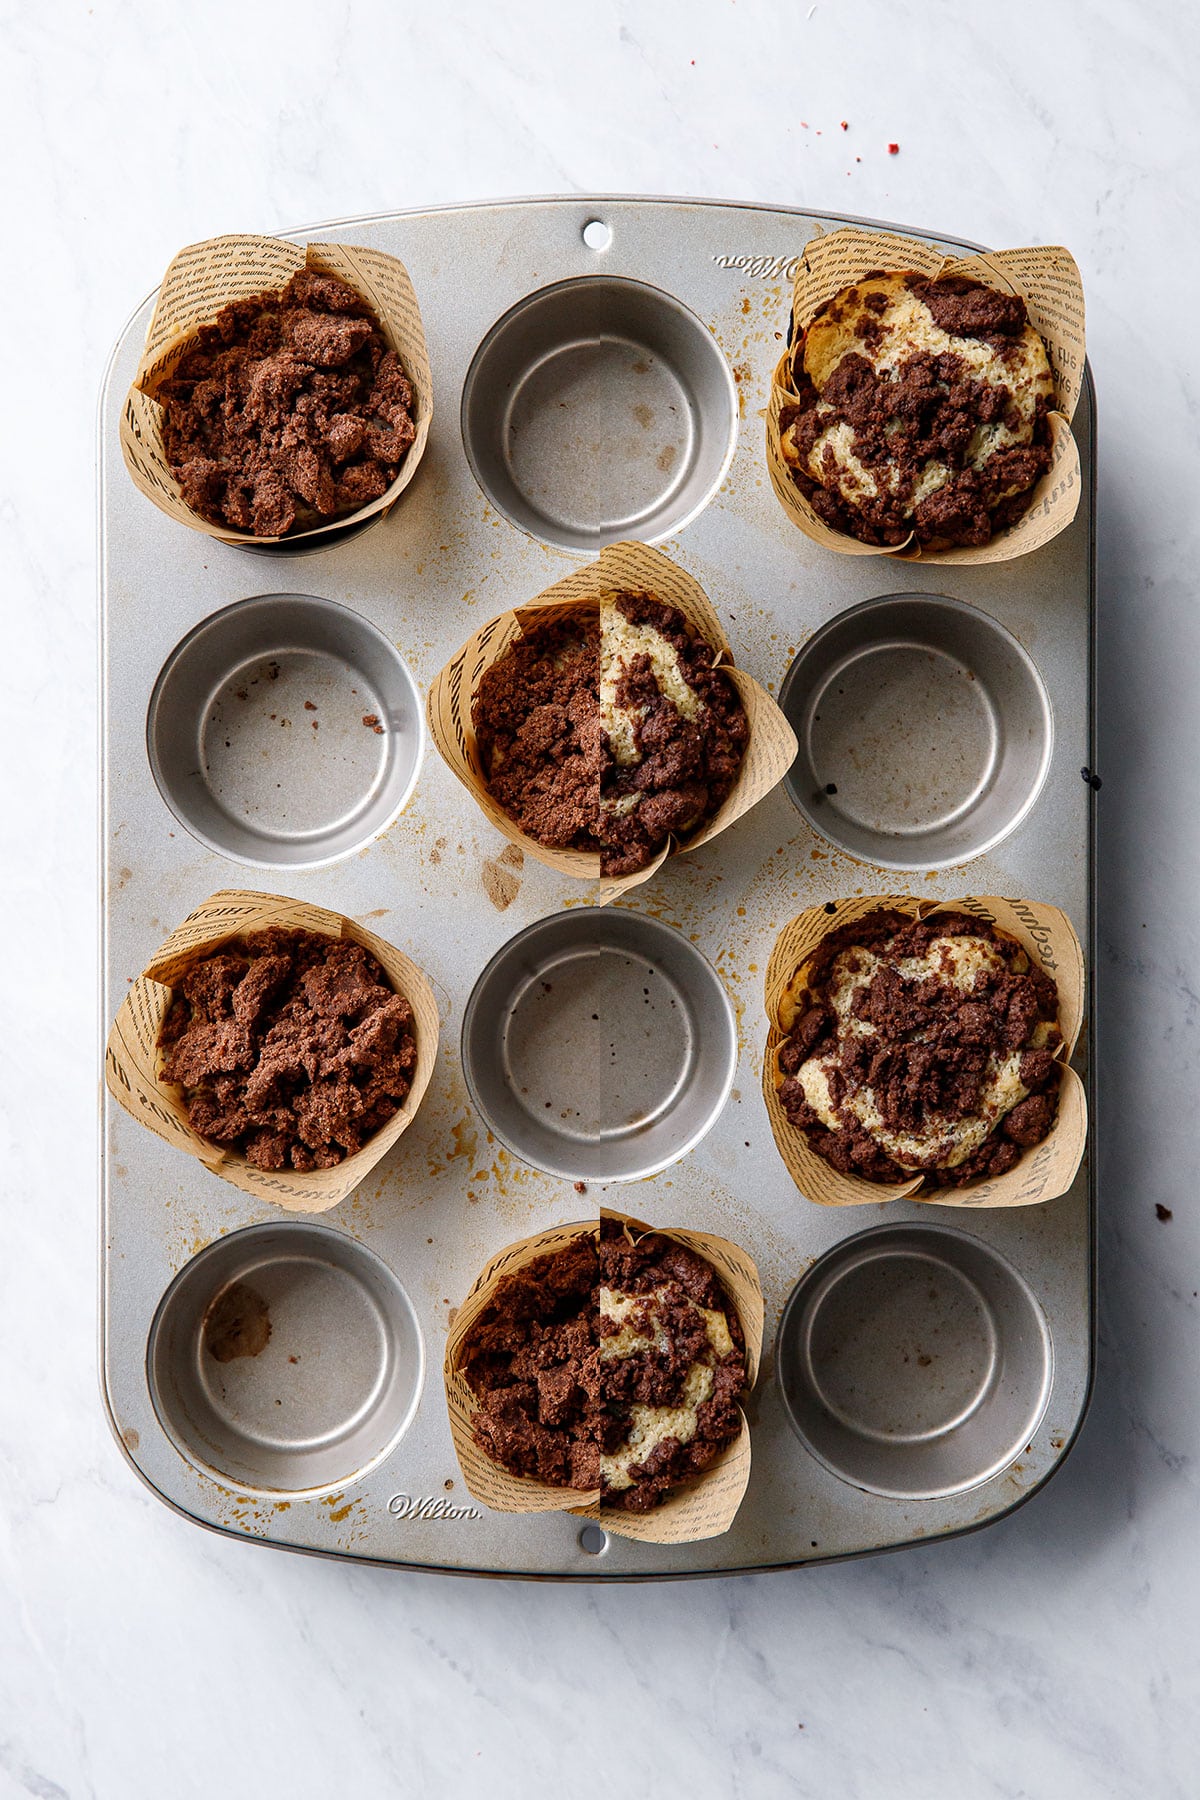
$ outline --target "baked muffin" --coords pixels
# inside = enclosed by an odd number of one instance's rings
[[[601,1490],[601,1506],[645,1513],[660,1505],[678,1485],[702,1473],[742,1429],[738,1402],[746,1383],[746,1359],[741,1324],[712,1267],[701,1257],[663,1234],[648,1234],[632,1244],[618,1222],[605,1220],[600,1237],[587,1236],[500,1279],[490,1302],[464,1336],[459,1366],[477,1402],[471,1430],[478,1447],[511,1473],[568,1489]]]
[[[890,1185],[921,1175],[933,1186],[955,1186],[1003,1174],[1030,1148],[1045,1139],[1056,1119],[1060,1073],[1057,987],[1013,936],[976,917],[946,910],[919,922],[900,912],[881,910],[833,931],[793,979],[780,1007],[780,1024],[788,1034],[778,1053],[779,1096],[784,1113],[818,1155],[844,1174]]]
[[[911,539],[926,549],[983,545],[1022,516],[1050,459],[1049,415],[1055,399],[1046,347],[1028,319],[1024,300],[957,275],[933,280],[914,271],[876,272],[843,289],[819,309],[792,351],[794,400],[780,411],[780,447],[792,478],[827,526],[875,546],[898,546]]]
[[[489,792],[522,832],[551,848],[599,852],[601,876],[617,878],[646,867],[670,836],[692,833],[721,806],[734,785],[748,742],[749,724],[736,689],[724,671],[713,667],[713,649],[689,624],[683,613],[645,592],[620,591],[525,629],[482,676],[472,701],[472,722]]]
[[[182,1086],[189,1124],[206,1139],[241,1154],[256,1169],[310,1171],[334,1167],[358,1149],[398,1112],[410,1090],[417,1057],[413,1011],[407,999],[393,990],[378,960],[358,944],[302,929],[273,926],[229,940],[218,951],[197,958],[181,977],[159,1033],[161,1079]]]
[[[191,510],[214,525],[272,538],[311,529],[360,510],[387,492],[415,438],[414,401],[408,378],[369,305],[355,289],[335,276],[301,269],[282,287],[232,302],[200,330],[171,375],[154,390],[164,409],[162,436],[168,463]]]
[[[471,718],[488,791],[521,832],[553,849],[595,851],[600,788],[604,760],[600,714],[600,623],[597,607],[555,613],[523,630],[483,674],[472,699]]]

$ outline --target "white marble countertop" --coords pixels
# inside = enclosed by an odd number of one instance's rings
[[[5,12],[2,120],[10,211],[0,525],[8,597],[3,745],[3,923],[18,947],[5,976],[5,1001],[51,1022],[36,1046],[5,1045],[0,1121],[6,1178],[0,1313],[6,1372],[0,1390],[0,1794],[178,1800],[195,1795],[587,1795],[611,1792],[615,1757],[663,1796],[894,1800],[1195,1794],[1197,1394],[1200,1222],[1192,1179],[1200,1009],[1194,896],[1200,885],[1196,451],[1200,380],[1185,312],[1200,275],[1195,99],[1200,17],[1165,1],[900,7],[877,0],[667,0],[655,7],[517,0],[505,7],[265,0],[264,5],[63,4]],[[95,748],[94,401],[109,344],[178,246],[211,234],[478,197],[574,191],[715,195],[890,217],[991,243],[1066,242],[1083,267],[1100,416],[1100,1133],[1103,1248],[1099,1380],[1089,1423],[1062,1473],[1031,1505],[979,1535],[898,1555],[788,1575],[614,1590],[416,1577],[280,1554],[203,1533],[161,1507],[122,1462],[102,1415],[95,1372]]]

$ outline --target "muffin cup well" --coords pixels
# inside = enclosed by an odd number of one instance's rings
[[[955,260],[918,239],[846,226],[829,234],[818,232],[805,248],[795,276],[792,307],[792,343],[774,371],[766,423],[767,461],[773,488],[787,515],[810,539],[828,549],[855,556],[895,555],[928,563],[978,565],[1008,561],[1036,549],[1063,531],[1075,516],[1082,489],[1079,453],[1069,426],[1083,386],[1085,366],[1084,299],[1078,268],[1065,247],[1035,247],[989,252]],[[928,276],[962,276],[1024,299],[1032,325],[1046,343],[1054,384],[1056,409],[1050,413],[1051,461],[1020,520],[984,545],[924,551],[911,539],[897,547],[872,546],[826,525],[794,483],[780,447],[780,409],[797,398],[792,358],[817,310],[838,292],[874,271],[914,269]]]
[[[423,456],[432,419],[432,378],[420,310],[407,270],[399,260],[375,249],[328,243],[299,246],[286,240],[253,235],[227,235],[188,246],[173,259],[164,277],[147,332],[145,349],[122,413],[119,431],[122,454],[135,486],[169,517],[223,543],[256,547],[278,544],[312,546],[332,532],[339,534],[389,510],[410,482]],[[172,374],[202,326],[214,322],[218,313],[231,302],[282,286],[300,269],[336,276],[351,285],[374,310],[389,348],[399,356],[412,389],[415,437],[386,493],[351,514],[342,514],[325,524],[276,539],[211,524],[188,507],[169,464],[162,437],[163,408],[154,396],[160,383]]]
[[[471,1495],[494,1510],[518,1514],[564,1510],[596,1522],[609,1534],[658,1543],[692,1542],[722,1534],[732,1524],[748,1483],[751,1457],[749,1428],[743,1414],[739,1436],[704,1473],[649,1513],[638,1515],[600,1507],[600,1490],[569,1490],[511,1474],[487,1456],[474,1441],[470,1420],[478,1405],[461,1369],[463,1343],[470,1329],[492,1300],[500,1280],[539,1258],[599,1232],[598,1222],[587,1221],[552,1228],[512,1244],[489,1261],[456,1314],[447,1342],[444,1373],[450,1428],[463,1476]],[[756,1266],[738,1246],[711,1234],[669,1228],[659,1232],[694,1251],[712,1264],[738,1313],[746,1346],[748,1389],[756,1379],[762,1347],[764,1302]],[[632,1240],[653,1228],[603,1208],[601,1218],[619,1222]]]
[[[1011,1207],[1038,1203],[1058,1197],[1071,1187],[1088,1139],[1085,1086],[1069,1064],[1082,1025],[1085,970],[1081,946],[1070,920],[1058,908],[1030,901],[988,896],[970,896],[937,904],[906,895],[861,895],[808,909],[785,926],[775,944],[765,977],[765,1001],[770,1027],[763,1063],[763,1092],[777,1150],[800,1192],[818,1205],[859,1205],[905,1198],[947,1207]],[[831,931],[888,908],[922,920],[945,910],[969,913],[1017,938],[1035,965],[1054,978],[1058,988],[1061,1070],[1058,1113],[1047,1138],[1024,1153],[1008,1173],[960,1188],[923,1191],[923,1176],[888,1185],[840,1173],[816,1153],[801,1132],[788,1121],[779,1098],[778,1052],[786,1038],[779,1011],[788,986]]]
[[[431,1077],[437,1054],[438,1016],[433,992],[424,975],[406,955],[351,919],[301,901],[253,892],[222,890],[200,905],[173,931],[140,976],[133,981],[109,1033],[105,1062],[106,1083],[115,1100],[132,1116],[166,1141],[200,1160],[210,1172],[258,1198],[299,1214],[329,1211],[351,1192],[407,1129],[417,1111]],[[356,1152],[332,1168],[305,1173],[264,1171],[196,1132],[189,1123],[181,1088],[162,1079],[158,1038],[176,984],[190,965],[243,933],[271,926],[303,929],[359,944],[379,961],[394,988],[413,1008],[417,1055],[411,1088],[400,1110]]]
[[[502,656],[522,630],[534,627],[550,614],[567,615],[620,590],[646,591],[682,612],[692,628],[712,646],[714,665],[722,668],[736,688],[748,719],[749,738],[738,776],[723,804],[699,829],[680,842],[670,837],[649,864],[626,877],[604,881],[598,897],[603,903],[647,880],[675,849],[688,850],[710,841],[756,804],[785,774],[796,754],[796,738],[775,701],[754,679],[731,664],[731,651],[716,613],[699,583],[662,553],[638,542],[608,546],[595,561],[549,587],[523,607],[496,616],[475,633],[433,681],[426,708],[433,742],[453,773],[468,788],[487,817],[507,839],[552,869],[580,880],[601,881],[599,853],[548,848],[520,831],[489,793],[471,721],[472,702],[484,672]]]

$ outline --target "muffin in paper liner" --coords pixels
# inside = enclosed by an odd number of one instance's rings
[[[518,609],[497,615],[477,631],[433,681],[426,704],[431,735],[440,754],[495,827],[513,844],[554,870],[578,880],[602,882],[597,899],[604,903],[649,879],[672,853],[700,847],[736,821],[780,781],[796,756],[796,738],[774,699],[750,676],[735,666],[718,616],[698,582],[658,550],[631,541],[607,547],[594,562],[560,580]],[[624,878],[602,878],[599,852],[549,848],[522,832],[494,800],[487,787],[471,721],[471,706],[482,676],[522,633],[553,615],[568,616],[615,592],[644,591],[681,611],[695,632],[712,647],[714,666],[722,669],[736,688],[747,718],[749,733],[744,757],[731,791],[716,812],[683,840],[669,837],[649,863]]]
[[[985,1208],[1031,1205],[1057,1198],[1072,1185],[1087,1143],[1087,1102],[1083,1084],[1070,1063],[1083,1021],[1084,959],[1076,932],[1066,914],[1051,905],[992,896],[974,896],[938,903],[905,895],[869,895],[850,898],[810,908],[786,925],[776,941],[765,976],[765,1003],[770,1026],[763,1062],[763,1093],[777,1150],[799,1191],[814,1203],[830,1206],[876,1204],[893,1199],[908,1199],[937,1206]],[[1017,938],[1035,965],[1054,978],[1057,985],[1062,1042],[1055,1056],[1061,1067],[1058,1112],[1045,1140],[1026,1150],[1014,1166],[1001,1176],[982,1179],[960,1188],[925,1190],[921,1174],[891,1185],[841,1173],[819,1156],[785,1114],[778,1094],[784,1078],[778,1066],[778,1054],[787,1037],[781,1022],[781,1005],[794,976],[810,961],[828,934],[884,908],[908,914],[914,921],[950,911],[972,914]]]
[[[255,1196],[295,1213],[319,1213],[331,1209],[355,1189],[412,1122],[431,1078],[437,1054],[438,1016],[433,992],[424,975],[406,955],[349,918],[298,900],[239,890],[223,890],[200,905],[173,931],[145,969],[132,983],[110,1031],[105,1056],[105,1080],[111,1095],[129,1114],[166,1141],[200,1160],[210,1172]],[[174,986],[189,966],[234,938],[268,926],[303,929],[361,945],[381,964],[393,988],[411,1004],[417,1055],[410,1090],[398,1111],[356,1151],[331,1168],[307,1172],[262,1170],[248,1163],[242,1155],[200,1135],[189,1123],[181,1088],[160,1078],[163,1055],[157,1041],[172,1000]]]
[[[135,486],[169,517],[222,542],[232,544],[307,543],[388,512],[415,475],[427,443],[432,417],[433,395],[430,365],[420,310],[408,272],[398,259],[376,249],[315,242],[303,248],[285,239],[237,233],[200,242],[179,252],[166,271],[148,328],[144,352],[125,402],[118,431],[123,457]],[[231,302],[284,286],[296,272],[302,269],[335,276],[352,286],[373,309],[387,344],[399,357],[412,390],[415,436],[386,492],[355,512],[339,514],[320,525],[273,538],[214,524],[195,513],[185,501],[168,461],[162,437],[163,408],[154,396],[159,384],[172,374],[202,326],[213,323],[218,313]]]
[[[805,248],[795,275],[792,306],[792,343],[774,370],[766,418],[767,465],[774,491],[787,515],[810,539],[828,549],[853,556],[898,556],[928,564],[980,565],[1011,560],[1048,543],[1073,521],[1082,491],[1080,460],[1070,424],[1083,387],[1085,367],[1084,300],[1078,267],[1066,248],[1037,246],[951,258],[922,241],[897,234],[850,226],[828,233],[819,230]],[[901,546],[872,546],[825,524],[792,479],[780,446],[779,416],[782,408],[797,399],[792,360],[816,311],[843,288],[873,272],[913,269],[927,276],[963,276],[1021,298],[1049,356],[1056,406],[1049,416],[1052,461],[1032,491],[1027,510],[1014,525],[996,533],[987,545],[924,550],[911,539]]]
[[[751,1451],[749,1427],[743,1412],[739,1435],[700,1476],[680,1487],[650,1513],[634,1514],[600,1506],[600,1490],[569,1490],[510,1473],[484,1453],[474,1441],[471,1422],[477,1403],[461,1369],[462,1350],[468,1332],[493,1298],[498,1283],[532,1261],[590,1236],[599,1239],[600,1219],[553,1227],[508,1246],[488,1262],[453,1319],[444,1356],[444,1377],[450,1428],[464,1481],[473,1497],[496,1511],[521,1514],[564,1510],[600,1523],[609,1534],[657,1543],[692,1542],[723,1534],[732,1524],[749,1480]],[[747,1392],[756,1381],[762,1345],[765,1304],[756,1267],[746,1253],[733,1243],[708,1233],[654,1227],[602,1208],[601,1220],[618,1222],[633,1241],[651,1230],[692,1250],[712,1264],[740,1319],[746,1348]]]

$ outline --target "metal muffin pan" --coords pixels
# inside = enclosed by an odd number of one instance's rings
[[[858,605],[829,623],[804,646],[785,675],[779,701],[797,735],[800,749],[784,784],[801,814],[834,845],[877,867],[902,870],[945,869],[989,851],[1020,823],[1035,803],[1050,766],[1054,736],[1050,700],[1033,660],[1005,627],[975,607],[937,594],[893,594]]]
[[[529,925],[496,954],[478,978],[464,1012],[461,1059],[471,1098],[489,1128],[506,1147],[535,1168],[573,1180],[633,1181],[655,1174],[691,1151],[713,1125],[728,1098],[737,1065],[737,1032],[733,1007],[710,964],[682,933],[650,917],[615,908],[566,910]]]
[[[176,817],[198,841],[234,861],[265,867],[306,868],[356,852],[395,820],[415,788],[424,750],[425,726],[420,694],[404,660],[380,630],[349,608],[307,594],[276,593],[238,601],[200,622],[171,650],[150,695],[146,732],[150,766],[161,795]]]
[[[801,1279],[784,1309],[775,1344],[776,1372],[784,1408],[805,1446],[832,1472],[868,1492],[897,1499],[938,1500],[982,1485],[1014,1463],[1044,1417],[1052,1383],[1053,1355],[1048,1327],[1029,1285],[996,1250],[957,1229],[935,1224],[880,1225],[831,1248]]]
[[[147,752],[147,706],[163,667],[188,636],[247,595],[251,563],[234,549],[173,527],[127,482],[115,439],[150,306],[139,309],[113,354],[102,419],[105,626],[106,1015],[169,927],[218,887],[254,884],[362,918],[416,955],[436,987],[443,1052],[412,1129],[319,1229],[231,1189],[110,1106],[105,1115],[103,1390],[129,1458],[160,1497],[206,1526],[271,1543],[411,1567],[602,1580],[734,1571],[849,1556],[957,1533],[999,1517],[1037,1490],[1065,1456],[1086,1410],[1093,1362],[1094,1202],[1086,1165],[1070,1193],[1048,1206],[939,1214],[937,1223],[1002,1262],[1037,1308],[1049,1344],[1049,1394],[1040,1424],[1001,1468],[1015,1436],[967,1455],[961,1429],[939,1418],[955,1469],[875,1482],[852,1448],[892,1421],[868,1412],[840,1441],[819,1443],[778,1353],[750,1399],[754,1466],[748,1493],[726,1536],[690,1546],[582,1541],[569,1515],[493,1516],[464,1493],[441,1398],[429,1384],[402,1434],[374,1461],[392,1426],[313,1472],[295,1460],[338,1425],[317,1409],[292,1422],[283,1474],[266,1466],[251,1404],[287,1396],[268,1387],[270,1342],[260,1358],[219,1364],[222,1379],[252,1384],[214,1421],[172,1398],[195,1363],[194,1311],[235,1279],[194,1260],[236,1242],[248,1226],[369,1250],[403,1284],[426,1353],[436,1363],[450,1312],[497,1248],[604,1199],[605,1181],[574,1148],[610,1143],[631,1156],[640,1120],[672,1093],[683,1041],[667,1033],[665,1067],[648,1060],[644,1102],[624,1107],[605,1066],[609,1034],[591,1070],[583,1038],[565,1055],[570,1035],[530,991],[527,1042],[508,1045],[509,1065],[574,1083],[577,1136],[551,1175],[510,1149],[473,1104],[457,1051],[467,1006],[482,972],[534,926],[565,912],[580,947],[599,943],[609,920],[645,918],[674,927],[715,972],[736,1020],[737,1066],[726,1104],[689,1152],[613,1202],[651,1223],[711,1230],[741,1242],[756,1257],[766,1291],[768,1345],[805,1270],[842,1245],[855,1263],[878,1209],[818,1208],[801,1199],[775,1152],[758,1087],[765,1031],[761,979],[779,926],[804,907],[859,888],[910,889],[934,900],[974,891],[1036,896],[1064,907],[1090,947],[1092,794],[1092,404],[1087,390],[1074,431],[1088,472],[1076,524],[1045,548],[1015,563],[939,571],[937,618],[1016,646],[1052,700],[1053,733],[1041,792],[975,860],[945,868],[923,861],[902,879],[831,846],[830,815],[816,808],[818,830],[780,788],[710,846],[676,858],[612,908],[504,843],[459,784],[430,762],[403,813],[381,837],[310,872],[253,850],[252,884],[221,844],[182,831],[155,785]],[[560,283],[630,281],[666,297],[704,327],[736,390],[737,443],[708,501],[666,545],[706,586],[740,664],[774,688],[824,627],[883,595],[923,608],[929,650],[929,574],[917,562],[832,556],[792,528],[772,494],[763,463],[760,419],[785,329],[792,270],[820,221],[794,211],[700,203],[585,198],[409,213],[320,229],[347,242],[370,242],[403,257],[422,300],[439,406],[422,472],[379,527],[275,571],[276,586],[350,607],[403,658],[420,688],[482,620],[536,593],[575,565],[609,512],[581,512],[577,485],[558,521],[570,541],[556,542],[524,500],[501,504],[498,476],[490,498],[475,478],[476,439],[464,442],[466,378],[497,322]],[[982,677],[996,717],[996,741],[1012,730],[1014,682],[943,625],[930,653],[952,693],[963,669]],[[968,1385],[991,1338],[962,1328],[937,1373],[983,1423],[991,1402]],[[166,1352],[164,1296],[194,1284],[192,1358]],[[664,490],[631,482],[612,515],[656,536],[652,503]],[[237,672],[238,655],[192,686],[192,714]],[[930,1212],[909,1201],[889,1205],[887,1227],[927,1226]],[[295,804],[305,793],[301,762],[275,771]],[[563,313],[542,346],[587,340]],[[998,1345],[1008,1327],[998,1300],[979,1301]],[[968,1318],[971,1270],[945,1278]],[[663,356],[698,393],[700,380],[678,347]],[[725,375],[712,417],[733,442]],[[948,747],[928,719],[907,746]],[[812,1365],[826,1400],[840,1401],[820,1354]],[[882,1299],[895,1303],[906,1266],[894,1263]],[[873,1359],[870,1332],[853,1340],[864,1367]],[[569,372],[572,357],[552,355],[547,370]],[[1038,1383],[1022,1384],[1032,1418]]]
[[[395,1276],[371,1250],[340,1233],[304,1220],[248,1228],[215,1241],[188,1263],[168,1288],[150,1329],[146,1373],[158,1419],[184,1459],[222,1484],[268,1493],[329,1492],[361,1477],[395,1448],[415,1414],[423,1383],[424,1355],[420,1328],[411,1302]]]

